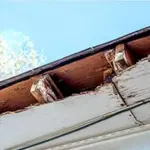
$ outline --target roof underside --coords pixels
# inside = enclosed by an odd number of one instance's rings
[[[76,93],[87,90],[92,89],[99,85],[102,81],[102,70],[108,67],[109,65],[104,56],[104,51],[114,48],[118,44],[126,43],[128,47],[137,58],[142,58],[150,54],[150,27],[148,27],[132,33],[122,37],[106,43],[90,48],[74,54],[59,60],[37,68],[33,70],[0,82],[0,113],[9,110],[14,110],[22,108],[30,105],[36,103],[36,101],[30,93],[30,89],[33,82],[38,79],[44,74],[50,74],[53,79],[57,85],[64,95],[64,96],[68,96],[72,94],[72,93]]]
[[[109,49],[114,48],[117,44],[129,42],[129,43],[129,46],[134,49],[136,49],[138,46],[139,48],[138,52],[139,51],[141,54],[141,49],[144,49],[145,47],[147,51],[149,48],[149,46],[147,45],[143,48],[143,45],[145,45],[145,43],[140,42],[141,40],[138,41],[139,42],[137,43],[140,44],[140,48],[138,44],[137,46],[136,47],[137,41],[132,42],[130,42],[128,41],[132,41],[137,39],[143,37],[150,35],[150,27],[147,27],[129,34],[126,35],[111,41],[92,47],[86,49],[76,53],[68,56],[56,61],[50,63],[43,66],[41,66],[32,70],[19,75],[3,81],[0,81],[0,89],[2,89],[8,86],[13,84],[24,80],[34,76],[37,75],[38,75],[47,71],[55,69],[60,67],[77,61],[81,59],[83,59],[89,56],[91,56],[95,54]],[[146,43],[148,44],[150,43]]]

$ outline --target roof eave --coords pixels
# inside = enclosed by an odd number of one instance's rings
[[[47,64],[34,69],[21,74],[10,78],[2,81],[0,81],[0,90],[9,86],[27,79],[36,75],[38,75],[50,70],[56,69],[57,68],[79,60],[92,55],[106,50],[106,49],[110,49],[114,47],[118,44],[130,41],[135,40],[142,37],[146,36],[150,34],[150,26],[145,28],[144,28],[126,35],[111,41],[92,47],[86,49],[76,53],[63,58],[53,62]]]

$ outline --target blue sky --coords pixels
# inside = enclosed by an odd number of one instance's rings
[[[150,25],[150,2],[139,2],[131,1],[122,2],[116,1],[110,2],[112,1],[80,0],[82,1],[77,0],[77,2],[69,0],[63,1],[52,2],[52,0],[46,0],[40,1],[30,0],[0,0],[0,31],[6,31],[10,29],[17,31],[22,32],[30,36],[32,40],[33,40],[37,50],[43,49],[44,55],[48,57],[46,63],[53,61],[68,55],[92,46],[103,43],[123,35],[134,31],[139,29]]]

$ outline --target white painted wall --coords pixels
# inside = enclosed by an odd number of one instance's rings
[[[118,109],[122,107],[121,105],[123,102],[119,96],[114,94],[111,84],[103,87],[99,90],[97,92],[89,93],[82,95],[75,96],[69,97],[63,100],[63,101],[51,103],[39,106],[33,108],[20,113],[6,115],[0,116],[0,150],[7,149],[24,143],[24,145],[31,143],[34,143],[36,138],[40,138],[41,141],[48,138],[50,134],[63,128],[69,127],[84,121],[104,114]],[[135,119],[132,115],[130,111],[128,111],[104,121],[96,124],[85,129],[71,134],[50,142],[38,147],[32,148],[38,150],[49,148],[70,142],[80,141],[81,140],[100,135],[104,135],[110,133],[134,127],[136,127]],[[120,77],[116,77],[115,81],[120,89],[120,91],[128,105],[132,104],[144,98],[150,98],[149,86],[150,84],[150,70],[149,72],[150,67],[146,59],[145,61],[139,63],[137,67],[127,72],[124,72]],[[134,108],[133,112],[138,120],[144,123],[150,123],[150,104],[148,104],[135,109]],[[134,94],[132,93],[136,93],[134,97],[130,97],[129,95]],[[138,72],[138,70],[143,70],[143,73]],[[144,138],[149,137],[147,134]],[[142,69],[143,66],[146,69]]]
[[[136,66],[130,70],[128,70],[124,72],[120,75],[116,77],[113,79],[117,86],[121,94],[125,100],[128,105],[130,105],[137,102],[137,101],[142,100],[148,98],[150,99],[150,63],[146,58],[145,60],[138,62]],[[150,110],[150,104],[146,104],[148,105],[145,105],[136,109],[132,109],[134,110],[132,111],[138,120],[145,123],[150,123],[150,113],[149,108]]]
[[[146,131],[140,132],[123,136],[117,138],[113,138],[108,140],[100,141],[102,142],[93,143],[88,145],[88,143],[86,146],[86,144],[76,148],[71,148],[71,150],[149,150],[150,148],[150,130],[148,130]],[[67,150],[66,148],[65,150]]]
[[[55,148],[50,148],[47,150],[144,150],[149,150],[150,148],[150,140],[149,142],[150,136],[150,124],[146,125],[145,125],[138,127],[132,128],[121,131],[118,131],[111,134],[105,134],[107,135],[93,137],[76,142],[68,143],[64,145],[53,147]]]
[[[58,102],[51,103],[39,106],[20,113],[14,114],[5,115],[0,118],[0,149],[4,149],[9,148],[22,143],[33,140],[38,137],[42,137],[60,129],[71,126],[73,125],[92,118],[112,111],[121,108],[122,101],[118,95],[113,94],[113,90],[111,85],[103,87],[98,91],[93,93],[89,93],[84,95],[80,95],[66,98],[65,100]],[[133,117],[132,117],[130,112],[126,112],[122,114],[102,122],[94,125],[85,129],[56,140],[45,146],[51,146],[58,145],[70,141],[74,141],[97,135],[104,134],[136,126],[135,122]]]

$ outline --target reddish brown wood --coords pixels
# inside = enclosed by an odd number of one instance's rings
[[[142,58],[140,57],[145,57],[150,54],[150,35],[133,41],[128,42],[127,45],[131,51],[132,50],[134,53],[134,54],[138,54],[139,57]]]
[[[58,98],[55,92],[56,91],[59,93],[56,93],[60,95],[58,96],[62,96],[61,92],[58,89],[55,84],[52,80],[50,76],[48,74],[42,77],[37,81],[34,83],[33,84],[30,91],[37,101],[41,103],[50,102],[56,101]]]
[[[105,57],[103,52],[99,52],[99,53],[87,57],[71,63],[57,68],[53,70],[46,70],[48,71],[43,73],[46,74],[50,74],[56,85],[65,97],[70,95],[73,93],[75,93],[90,89],[92,89],[99,85],[103,82],[103,71],[110,66],[107,61]],[[41,76],[43,74],[40,74],[40,76],[35,76],[31,78],[29,78],[30,76],[26,78],[22,81],[17,83],[0,90],[0,112],[11,111],[21,109],[25,107],[36,103],[37,102],[30,92],[30,89],[34,81],[39,80]],[[145,37],[141,38],[140,39],[128,42],[127,45],[129,49],[130,50],[136,54],[137,54],[142,57],[150,53],[150,36]],[[111,47],[114,48],[116,47]],[[134,57],[136,56],[135,54]]]
[[[48,80],[50,83],[52,87],[53,87],[57,94],[60,99],[64,98],[63,94],[62,93],[56,85],[50,76],[48,76]]]

